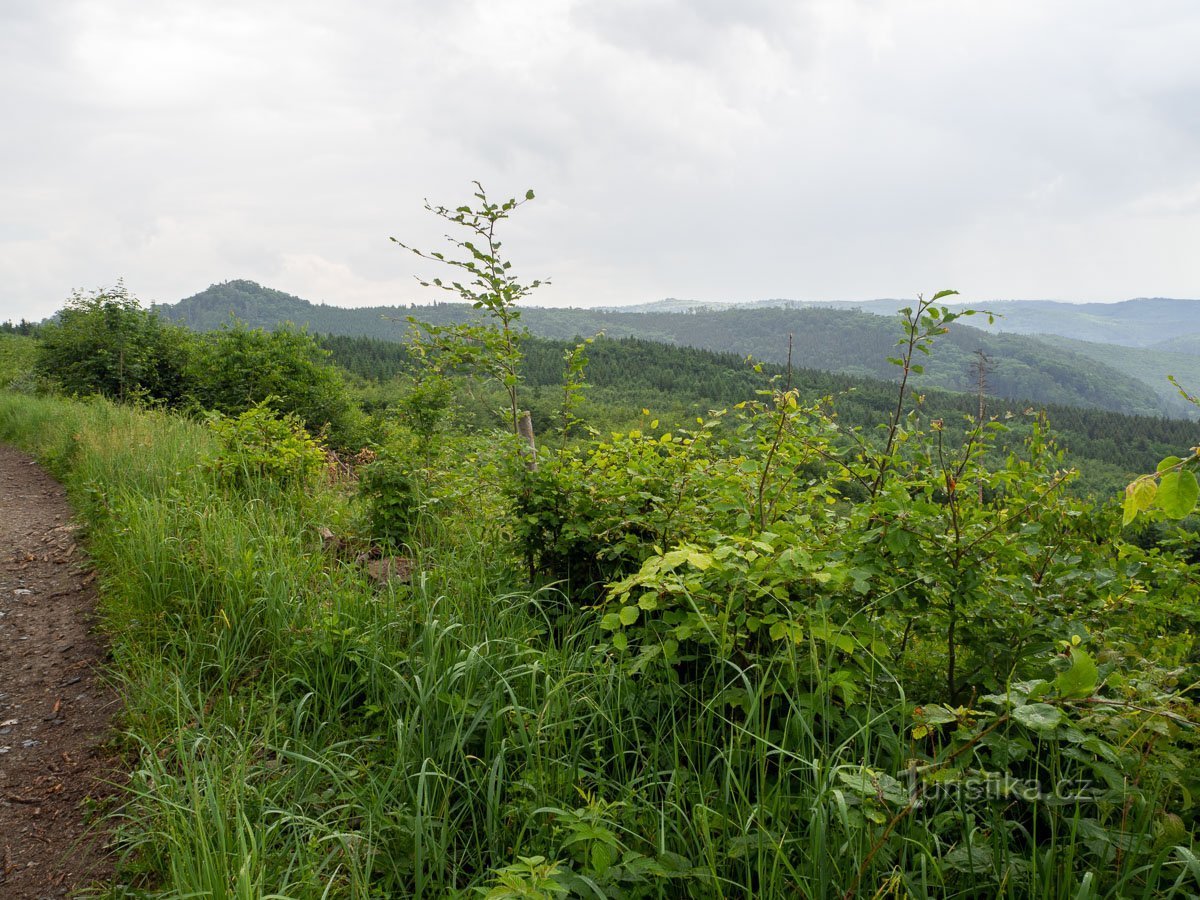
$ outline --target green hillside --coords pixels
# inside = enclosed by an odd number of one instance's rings
[[[1194,413],[1194,408],[1181,397],[1176,387],[1170,383],[1167,376],[1174,376],[1180,383],[1194,392],[1200,389],[1200,348],[1195,352],[1186,352],[1181,348],[1193,341],[1200,341],[1194,336],[1186,336],[1176,342],[1163,342],[1169,346],[1179,346],[1180,350],[1170,350],[1158,345],[1138,348],[1080,341],[1053,335],[1040,335],[1039,340],[1056,347],[1103,363],[1125,374],[1157,389],[1160,396],[1173,414],[1189,415]]]
[[[1149,349],[1166,352],[1200,356],[1200,331],[1184,334],[1152,344]]]
[[[1054,334],[1079,340],[1130,346],[1148,346],[1181,334],[1196,335],[1200,320],[1200,299],[1141,298],[1115,303],[1090,303],[1076,304],[1053,301],[1000,301],[980,304],[1002,316],[995,324],[994,329],[1023,334]]]
[[[1200,299],[1141,298],[1115,303],[1071,303],[1047,300],[974,300],[969,306],[994,312],[998,316],[993,324],[976,323],[982,330],[1032,335],[1051,334],[1085,341],[1130,346],[1149,346],[1177,352],[1200,353]],[[821,308],[839,310],[856,310],[889,316],[912,301],[892,299],[822,302],[777,299],[745,302],[703,302],[672,298],[664,300],[620,308],[622,312],[671,313],[774,307],[781,308]],[[955,311],[967,308],[965,304],[948,304]]]
[[[688,425],[712,408],[727,408],[752,397],[785,371],[781,365],[764,364],[758,371],[737,355],[669,345],[633,338],[600,338],[589,349],[586,420],[599,424],[633,428],[643,407],[672,427]],[[1044,410],[1068,456],[1068,463],[1082,470],[1082,491],[1111,496],[1135,475],[1152,469],[1163,457],[1198,440],[1194,423],[1179,419],[1137,417],[1103,410],[1047,405]],[[896,399],[894,382],[796,367],[791,382],[807,400],[833,395],[841,424],[870,431],[888,415]],[[408,370],[409,361],[402,343],[368,338],[326,335],[320,339],[333,361],[353,374],[381,384],[380,391],[367,391],[371,404],[385,404],[394,393],[382,384]],[[525,397],[539,432],[554,429],[562,397],[563,353],[569,342],[530,337],[523,342]],[[931,390],[925,394],[924,416],[956,423],[977,412],[976,395]],[[988,415],[1013,415],[1011,441],[1019,443],[1027,432],[1027,403],[988,398]]]
[[[895,372],[885,359],[893,353],[896,331],[893,319],[851,309],[811,308],[742,308],[684,313],[641,313],[606,310],[530,308],[522,313],[522,322],[534,335],[561,340],[602,332],[613,338],[632,337],[783,362],[787,354],[787,334],[794,335],[793,361],[804,368],[889,379]],[[955,326],[918,382],[920,389],[972,390],[977,349],[989,357],[988,389],[995,395],[1039,403],[1086,406],[1140,415],[1163,415],[1181,412],[1153,388],[1105,363],[1026,337]],[[321,333],[399,340],[408,332],[408,314],[440,325],[476,314],[464,304],[348,309],[316,304],[243,280],[216,285],[175,305],[156,307],[162,315],[198,330],[216,329],[234,316],[252,326],[270,328],[285,320]]]

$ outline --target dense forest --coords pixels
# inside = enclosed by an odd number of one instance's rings
[[[610,338],[635,337],[670,344],[740,354],[783,364],[788,352],[787,335],[793,335],[793,360],[804,368],[879,378],[890,377],[894,329],[890,318],[861,311],[823,307],[766,307],[671,312],[530,308],[522,313],[522,323],[534,335],[563,341],[602,332]],[[1166,380],[1169,373],[1185,378],[1197,368],[1188,354],[1145,353],[1125,347],[1120,367],[1095,352],[1084,353],[1024,335],[989,334],[958,321],[919,379],[924,389],[973,391],[979,350],[987,357],[989,390],[996,396],[1031,402],[1094,407],[1135,414],[1192,416],[1195,411]],[[232,316],[252,326],[272,328],[287,321],[319,333],[403,340],[408,332],[407,316],[415,315],[433,324],[445,325],[479,316],[468,304],[447,303],[418,307],[347,309],[315,304],[242,280],[216,285],[173,306],[155,307],[162,315],[200,331],[218,328]]]
[[[632,424],[644,407],[666,422],[686,424],[714,409],[746,401],[788,373],[780,364],[752,364],[737,355],[666,345],[635,338],[599,339],[588,346],[586,418],[601,427]],[[1133,416],[1089,408],[1016,402],[986,396],[985,411],[999,418],[1016,416],[1027,423],[1012,425],[1010,440],[1020,443],[1034,409],[1047,417],[1067,455],[1067,461],[1083,472],[1076,488],[1110,496],[1122,488],[1134,474],[1148,470],[1171,451],[1194,440],[1195,424],[1186,420]],[[868,430],[884,419],[895,398],[894,382],[792,367],[791,384],[807,398],[832,397],[841,423]],[[564,354],[573,344],[527,336],[522,339],[522,375],[529,387],[526,400],[536,424],[552,427],[560,418]],[[404,344],[370,338],[324,335],[318,342],[331,353],[331,360],[351,374],[381,384],[403,376],[412,362]],[[927,416],[957,423],[978,412],[978,395],[927,390],[922,407]],[[387,390],[363,387],[360,395],[371,409],[386,404]]]
[[[527,335],[530,291],[499,255],[493,229],[524,201],[490,202],[480,189],[477,207],[437,211],[476,242],[451,242],[475,318],[441,306],[420,310],[438,320],[404,324],[406,343],[227,319],[208,331],[189,330],[144,307],[122,286],[73,297],[36,335],[0,334],[0,436],[30,449],[70,487],[101,574],[101,613],[126,711],[117,745],[130,775],[115,809],[117,868],[104,896],[615,898],[723,897],[1184,898],[1200,893],[1200,707],[1200,455],[1194,422],[930,390],[921,369],[971,345],[945,292],[913,303],[891,321],[882,378],[820,372],[795,343],[791,365],[626,336],[552,339]],[[777,330],[797,321],[765,309]]]

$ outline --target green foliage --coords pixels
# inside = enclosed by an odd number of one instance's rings
[[[360,416],[349,401],[340,375],[328,362],[328,355],[307,332],[286,327],[270,332],[249,328],[235,320],[222,329],[202,337],[187,371],[193,401],[204,409],[234,416],[264,404],[280,413],[297,417],[313,434],[322,433],[336,447],[351,447],[360,440]]]
[[[957,451],[947,448],[945,424],[906,410],[903,380],[896,405],[878,443],[842,428],[822,403],[804,407],[793,388],[764,391],[770,401],[743,404],[731,421],[714,418],[695,434],[661,436],[650,455],[633,456],[629,442],[592,446],[585,469],[570,452],[556,471],[582,471],[570,496],[582,498],[574,506],[542,487],[531,494],[554,498],[550,509],[518,504],[515,528],[526,550],[584,546],[602,536],[620,536],[627,551],[624,561],[641,568],[610,586],[603,627],[612,630],[618,651],[634,645],[642,665],[648,657],[690,660],[698,653],[748,664],[771,658],[812,634],[805,618],[815,609],[874,650],[880,623],[907,636],[886,654],[898,662],[909,635],[942,635],[946,643],[944,692],[952,699],[962,692],[960,654],[969,654],[972,684],[997,686],[1058,628],[1057,609],[1046,601],[1057,577],[1056,548],[1075,529],[1069,504],[1056,500],[1066,479],[1056,468],[1061,458],[1035,426],[1022,456],[1012,455],[995,471],[984,464],[1002,424],[976,422]],[[930,303],[905,312],[904,352],[897,360],[906,373],[918,371],[913,357],[955,317]],[[613,504],[591,473],[606,469],[633,478],[626,492],[612,491],[620,501],[642,496],[646,510]],[[678,440],[680,464],[673,475],[641,490],[637,478],[643,470],[659,475]],[[837,644],[826,622],[815,637]],[[593,553],[615,555],[612,540]]]
[[[487,889],[479,888],[477,892],[487,900],[521,900],[525,898],[532,900],[547,900],[551,898],[569,895],[570,889],[557,877],[562,874],[561,863],[549,862],[542,856],[525,857],[521,855],[516,862],[495,870],[493,886]]]
[[[1139,513],[1155,508],[1159,509],[1170,519],[1184,519],[1200,507],[1200,483],[1196,474],[1200,469],[1200,447],[1193,447],[1188,457],[1168,456],[1159,463],[1154,475],[1144,475],[1131,482],[1126,488],[1123,511],[1123,525],[1129,525]],[[1172,379],[1182,396],[1195,406],[1200,407],[1200,398],[1189,393]]]
[[[303,488],[311,486],[323,468],[325,457],[322,448],[312,439],[299,418],[290,413],[278,414],[271,403],[277,398],[269,397],[233,417],[216,413],[210,419],[210,426],[219,444],[219,450],[208,463],[224,480],[241,485],[254,485],[264,481]]]
[[[1017,804],[1021,812],[1006,829],[995,831],[966,870],[998,868],[997,861],[1015,856],[1015,846],[1004,844],[1022,840],[1019,829],[1053,831],[1056,811],[1067,811],[1085,838],[1080,849],[1089,866],[1098,869],[1126,863],[1130,857],[1148,862],[1158,850],[1155,834],[1129,829],[1130,819],[1144,823],[1154,800],[1128,779],[1129,772],[1139,771],[1152,778],[1152,746],[1164,738],[1179,739],[1181,727],[1192,727],[1188,719],[1171,709],[1169,696],[1138,691],[1111,663],[1098,665],[1074,636],[1055,660],[1057,676],[1010,682],[1003,693],[983,695],[977,708],[930,705],[914,708],[911,733],[917,753],[910,763],[908,802],[896,815],[908,815],[957,797],[959,813],[984,819],[989,801],[1000,800]],[[1039,874],[1025,862],[1011,871],[1015,878],[1037,882]],[[1043,873],[1040,879],[1061,878],[1061,872]],[[1033,858],[1033,866],[1055,863]]]
[[[1133,334],[1139,344],[1180,331],[1179,323],[1195,321],[1195,301],[1142,300],[1121,304],[1060,304],[1055,312],[1038,302],[995,304],[1005,314],[997,326],[1010,333],[985,333],[974,327],[953,327],[918,383],[921,391],[973,391],[972,365],[975,351],[982,348],[994,365],[988,376],[989,394],[1020,405],[1078,406],[1149,417],[1186,415],[1188,407],[1162,381],[1168,371],[1182,376],[1193,369],[1181,355],[1200,346],[1195,335],[1180,340],[1173,357],[1148,349],[1042,339],[1040,333],[1066,334],[1088,341],[1126,341]],[[795,335],[794,360],[799,367],[863,377],[888,378],[893,374],[885,360],[894,341],[890,317],[902,302],[880,301],[855,308],[790,305],[722,310],[687,308],[672,310],[525,309],[521,321],[534,335],[562,342],[601,331],[618,340],[631,337],[670,346],[702,348],[784,364],[787,333]],[[404,340],[406,315],[418,315],[430,324],[445,325],[481,318],[469,303],[444,303],[429,307],[376,307],[350,310],[315,304],[248,282],[228,282],[173,306],[160,308],[161,313],[198,329],[217,328],[232,313],[253,325],[271,328],[284,321],[307,324],[314,332]],[[1037,328],[1029,324],[1051,311]],[[561,370],[555,365],[553,375],[556,388]]]
[[[11,319],[0,323],[0,335],[36,336],[40,332],[41,326],[22,318],[18,323],[14,324]]]
[[[1115,509],[1072,500],[1065,460],[1039,416],[974,421],[913,392],[856,408],[857,394],[821,398],[800,373],[763,367],[715,386],[735,393],[734,379],[756,379],[725,411],[673,423],[644,413],[634,426],[545,448],[532,472],[510,450],[511,436],[456,432],[456,413],[377,429],[391,459],[379,478],[404,509],[410,483],[420,504],[404,538],[415,569],[410,583],[372,584],[358,562],[329,554],[316,534],[323,523],[341,532],[353,521],[348,489],[293,479],[249,497],[211,465],[216,434],[164,413],[0,394],[0,435],[32,446],[68,482],[86,520],[100,578],[134,767],[117,841],[125,857],[112,895],[270,894],[283,896],[704,897],[1188,897],[1200,890],[1194,797],[1200,789],[1194,685],[1200,680],[1200,577],[1185,528],[1123,539]],[[643,346],[600,340],[588,348],[594,373],[647,354],[646,378],[671,375]],[[909,371],[942,319],[914,306],[900,362]],[[468,408],[474,382],[448,371],[403,390],[433,385]],[[547,347],[538,366],[560,378],[564,347]],[[593,408],[596,388],[577,407],[580,419]]]
[[[580,415],[580,408],[587,385],[586,376],[589,349],[596,339],[592,337],[582,341],[564,351],[563,360],[565,367],[563,379],[563,395],[561,415],[560,438],[565,441],[576,430],[584,427],[584,422]]]
[[[641,408],[652,407],[656,416],[671,429],[688,426],[710,410],[733,406],[767,386],[771,377],[784,377],[784,367],[763,363],[756,369],[737,356],[634,339],[598,337],[587,348],[587,392],[574,398],[577,418],[602,431],[626,431],[639,425]],[[1188,421],[1129,416],[1092,409],[1052,406],[1045,408],[1058,442],[1080,474],[1068,487],[1079,495],[1106,498],[1123,489],[1133,474],[1153,468],[1162,457],[1193,440],[1196,425]],[[492,399],[473,394],[468,383],[412,360],[410,351],[418,346],[361,338],[326,338],[321,339],[339,366],[381,383],[362,386],[357,392],[365,406],[378,411],[387,409],[416,429],[417,419],[428,419],[431,426],[491,424],[495,417],[478,414],[492,405]],[[794,367],[791,385],[805,397],[836,396],[836,418],[843,428],[860,427],[869,431],[892,415],[896,396],[896,384]],[[529,337],[522,339],[524,396],[536,422],[561,422],[564,393],[563,357],[575,344]],[[991,450],[993,464],[1020,450],[1035,418],[1024,413],[1027,404],[1014,405],[988,399],[988,408],[1008,426]],[[976,396],[921,390],[922,408],[928,419],[941,418],[952,433],[962,435],[964,417],[978,413]],[[568,437],[581,437],[587,428],[576,425]],[[428,403],[420,394],[433,393]]]
[[[184,329],[166,324],[151,312],[144,309],[121,281],[116,286],[87,293],[75,292],[54,320],[42,328],[36,364],[37,372],[54,381],[65,393],[81,395],[97,394],[121,401],[139,399],[177,403],[183,398],[185,389],[184,370],[188,362],[190,340]]]
[[[33,370],[37,352],[37,346],[33,338],[16,334],[0,334],[0,388],[11,388],[18,385],[27,385],[33,377]]]
[[[349,399],[340,373],[328,363],[328,355],[308,333],[285,326],[271,333],[250,329],[235,320],[213,334],[196,336],[148,311],[119,282],[116,288],[73,296],[53,321],[42,329],[34,369],[68,394],[97,394],[121,401],[148,401],[176,408],[213,411],[235,416],[269,400],[276,411],[297,416],[314,433],[320,433],[337,447],[350,447],[361,440],[362,416]]]
[[[398,448],[393,444],[377,454],[376,458],[359,470],[358,495],[366,502],[368,529],[372,538],[394,547],[400,547],[410,540],[418,513],[419,503],[416,483],[411,468],[411,459],[404,448]]]
[[[533,575],[565,584],[571,592],[585,598],[600,585],[638,565],[659,547],[687,537],[696,517],[693,512],[701,501],[692,490],[705,463],[701,450],[709,435],[706,428],[694,433],[659,432],[656,419],[647,428],[612,434],[608,440],[597,439],[580,449],[567,448],[555,455],[550,463],[532,471],[514,463],[510,477],[511,528],[518,547]]]
[[[502,244],[497,235],[497,226],[519,207],[534,198],[533,190],[526,191],[523,201],[512,198],[499,203],[489,201],[481,184],[475,181],[477,206],[462,205],[453,209],[425,204],[425,208],[440,218],[466,232],[467,238],[446,237],[459,258],[436,251],[423,251],[392,238],[394,242],[421,258],[442,264],[457,272],[447,281],[437,277],[419,283],[454,293],[474,309],[483,311],[493,324],[481,326],[470,323],[456,323],[445,326],[422,324],[421,329],[443,355],[450,355],[456,363],[472,362],[502,385],[507,395],[512,431],[517,432],[519,414],[518,397],[521,357],[517,324],[520,316],[519,303],[545,282],[538,279],[523,285],[511,271],[511,263],[500,255]]]

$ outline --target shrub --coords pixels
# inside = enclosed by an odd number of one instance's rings
[[[236,321],[221,330],[205,336],[193,357],[188,370],[193,401],[205,409],[235,416],[263,403],[279,413],[293,416],[315,434],[323,430],[331,443],[340,448],[352,447],[359,435],[361,413],[351,404],[339,373],[328,362],[328,355],[306,331],[286,326],[271,332],[249,328]]]
[[[408,541],[416,519],[418,503],[415,481],[409,468],[400,457],[393,453],[385,451],[362,469],[359,484],[359,495],[366,502],[369,533],[373,539],[397,547]]]
[[[234,417],[216,414],[209,420],[221,448],[210,461],[211,467],[228,481],[245,486],[264,479],[283,485],[303,487],[313,483],[324,465],[324,451],[308,433],[299,419],[291,414],[279,414],[270,407],[270,397]]]
[[[57,321],[44,326],[35,366],[37,373],[51,379],[64,393],[82,395],[98,394],[120,401],[147,399],[175,405],[185,397],[185,371],[195,340],[185,329],[165,323],[142,306],[120,281],[116,286],[87,293],[76,292],[57,315]]]
[[[513,534],[532,574],[567,584],[572,592],[591,600],[591,589],[634,569],[662,547],[692,536],[698,524],[707,527],[703,510],[714,484],[705,477],[712,461],[704,455],[711,433],[708,427],[692,432],[657,432],[657,420],[646,433],[639,428],[589,443],[583,451],[567,448],[538,470],[527,470],[522,462],[514,460],[509,484]]]

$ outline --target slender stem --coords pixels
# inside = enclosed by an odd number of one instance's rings
[[[776,399],[780,407],[778,427],[773,441],[770,447],[759,478],[757,488],[757,501],[760,532],[765,530],[766,526],[765,519],[766,515],[764,501],[765,486],[768,479],[772,463],[780,445],[788,422],[787,406],[788,394],[782,394]]]

